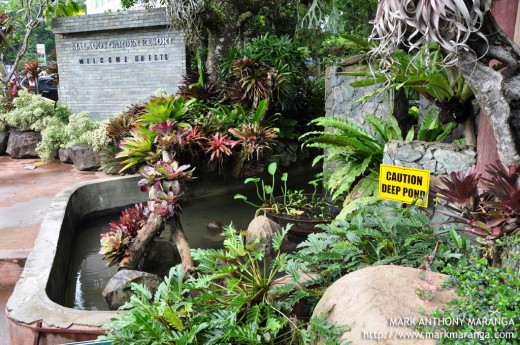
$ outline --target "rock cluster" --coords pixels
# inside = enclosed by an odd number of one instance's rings
[[[454,171],[462,171],[475,164],[476,164],[476,149],[474,146],[449,144],[434,142],[430,142],[414,141],[410,142],[400,141],[390,141],[385,146],[383,162],[385,164],[428,170],[435,176],[448,174]]]

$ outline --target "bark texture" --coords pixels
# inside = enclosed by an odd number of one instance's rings
[[[146,223],[138,233],[132,244],[130,248],[130,253],[128,257],[122,260],[120,264],[121,268],[136,270],[142,257],[144,256],[154,238],[161,232],[164,227],[164,222],[161,216],[154,214],[152,214],[148,219]]]
[[[177,215],[167,221],[170,223],[172,233],[170,239],[175,245],[180,256],[182,265],[183,265],[183,270],[185,274],[192,271],[194,267],[192,257],[190,253],[190,247],[186,237],[185,236],[180,219],[181,218]]]
[[[460,51],[457,66],[468,82],[491,125],[497,141],[497,150],[501,161],[507,164],[520,164],[520,49],[497,25],[492,15],[487,13],[482,31],[488,39],[487,43],[482,40],[477,40],[472,43],[472,47],[475,53],[466,51]],[[505,68],[497,71],[488,65],[494,59],[503,64]],[[484,56],[480,60],[475,56]]]

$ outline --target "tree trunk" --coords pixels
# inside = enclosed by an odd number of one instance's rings
[[[506,164],[520,164],[520,158],[520,49],[497,25],[491,13],[487,13],[483,27],[483,33],[488,39],[489,45],[481,40],[472,46],[477,56],[485,56],[478,61],[475,54],[461,49],[458,55],[457,66],[468,82],[482,108],[483,115],[488,117],[490,123],[497,141],[497,149],[500,160]],[[499,73],[488,65],[493,58],[505,64],[507,67]],[[485,138],[479,137],[478,141],[482,142]],[[486,141],[484,144],[489,145]]]
[[[238,9],[237,9],[232,1],[214,0],[215,13],[210,14],[206,23],[208,30],[208,45],[207,43],[208,52],[206,64],[206,68],[211,81],[219,83],[220,79],[220,63],[221,65],[223,55],[234,43],[235,38],[238,37],[237,32]]]
[[[143,227],[139,230],[137,235],[130,247],[130,252],[129,256],[121,261],[120,266],[121,268],[130,269],[137,269],[140,261],[148,249],[150,244],[155,238],[161,232],[164,227],[164,222],[161,216],[156,214],[152,214],[148,219]]]
[[[223,53],[232,46],[233,41],[227,34],[221,33],[210,32],[208,34],[208,52],[206,64],[207,71],[209,75],[211,81],[216,82],[220,82],[220,66],[222,62]]]

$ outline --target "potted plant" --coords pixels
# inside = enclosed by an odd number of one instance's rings
[[[262,212],[268,217],[284,227],[289,223],[294,224],[290,230],[294,234],[306,234],[323,231],[315,226],[317,225],[330,223],[336,216],[341,209],[327,200],[326,195],[318,193],[319,180],[311,181],[309,184],[313,186],[313,192],[309,193],[302,189],[296,190],[287,188],[288,174],[283,172],[280,178],[282,183],[280,195],[275,196],[275,191],[277,163],[271,163],[268,167],[268,172],[271,177],[271,183],[268,184],[259,178],[247,178],[243,183],[254,183],[256,188],[257,195],[261,202],[260,204],[256,204],[249,201],[247,197],[241,194],[236,194],[233,199],[239,199],[257,208],[257,215]]]

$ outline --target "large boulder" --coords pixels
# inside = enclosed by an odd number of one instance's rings
[[[0,129],[0,155],[5,155],[6,153],[7,146],[9,137],[9,132],[7,129],[3,130]],[[1,122],[0,125],[1,127]]]
[[[110,309],[115,310],[122,306],[125,303],[129,301],[133,293],[131,290],[131,283],[143,284],[149,288],[153,295],[162,281],[162,280],[159,276],[141,271],[131,270],[120,270],[110,279],[103,291],[102,294]]]
[[[369,345],[375,344],[380,345],[432,345],[437,343],[436,334],[425,335],[431,339],[421,339],[420,335],[414,328],[423,324],[432,323],[436,320],[428,316],[432,310],[444,306],[456,296],[453,290],[436,290],[447,276],[437,273],[426,272],[422,270],[406,267],[386,265],[369,267],[351,273],[339,279],[327,289],[314,310],[313,316],[325,314],[328,321],[340,325],[347,325],[351,331],[344,332],[341,338],[352,342],[352,344]],[[433,291],[433,299],[421,299],[418,295],[427,296],[429,291]]]
[[[36,146],[41,140],[41,135],[39,132],[31,131],[19,131],[11,129],[8,141],[6,152],[13,158],[19,159],[26,158],[31,158],[38,157],[36,150]]]
[[[98,153],[93,151],[92,147],[86,146],[75,145],[67,148],[67,152],[75,167],[80,171],[97,169],[100,165],[100,157]]]

